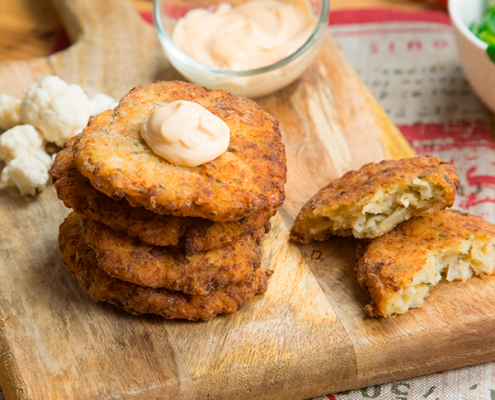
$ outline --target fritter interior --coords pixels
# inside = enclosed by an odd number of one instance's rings
[[[317,215],[300,222],[299,231],[306,232],[308,236],[318,240],[334,235],[347,236],[352,235],[357,238],[373,238],[378,237],[391,230],[398,224],[424,211],[439,211],[445,207],[443,186],[434,185],[424,180],[417,178],[408,185],[397,184],[385,190],[379,189],[366,205],[360,204],[352,206],[344,206],[326,211],[320,211]]]
[[[376,238],[390,231],[397,225],[413,216],[442,210],[453,205],[460,183],[453,167],[437,158],[423,157],[396,161],[385,161],[378,164],[370,164],[357,171],[352,171],[333,181],[324,188],[303,207],[295,222],[291,233],[294,240],[305,243],[315,240],[325,240],[333,235],[348,236],[352,235],[357,238]]]
[[[358,282],[370,292],[371,302],[364,310],[371,316],[388,317],[406,312],[411,308],[421,307],[431,287],[444,278],[449,282],[456,280],[464,281],[475,275],[482,277],[495,274],[495,226],[480,218],[452,210],[447,210],[433,214],[414,218],[402,224],[386,235],[371,242],[358,264]]]

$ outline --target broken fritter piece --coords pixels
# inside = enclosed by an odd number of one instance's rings
[[[255,295],[266,292],[269,278],[273,274],[271,270],[259,268],[250,282],[232,283],[205,296],[189,295],[164,289],[153,289],[136,285],[113,278],[99,268],[95,253],[86,243],[77,218],[67,218],[60,227],[59,236],[59,245],[62,252],[64,262],[75,275],[79,285],[86,292],[96,301],[107,302],[136,315],[150,313],[160,315],[166,319],[209,320],[219,314],[231,314],[249,302]]]
[[[454,167],[438,158],[428,157],[417,157],[408,159],[383,161],[377,164],[369,164],[356,171],[350,171],[340,178],[334,180],[307,202],[298,215],[291,231],[291,239],[301,243],[307,243],[314,240],[323,241],[334,235],[351,236],[358,238],[376,238],[390,231],[397,225],[413,216],[440,211],[453,205],[460,183]]]
[[[222,90],[209,90],[186,82],[173,81],[155,83],[136,87],[123,97],[116,109],[106,111],[89,120],[88,125],[64,151],[73,151],[75,167],[89,180],[96,189],[113,198],[125,198],[133,206],[142,206],[156,213],[184,217],[199,217],[216,221],[235,221],[250,215],[276,212],[285,199],[286,165],[285,151],[278,121],[263,110],[252,100],[234,95]],[[153,152],[140,135],[140,126],[154,109],[178,100],[194,101],[221,119],[230,129],[230,143],[227,151],[214,160],[195,167],[181,167],[170,163]],[[53,172],[58,171],[55,165]]]
[[[174,247],[162,247],[149,245],[118,231],[113,230],[98,222],[73,213],[67,218],[80,220],[86,243],[95,251],[99,267],[111,276],[115,278],[142,286],[157,288],[162,287],[172,290],[181,291],[187,294],[200,295],[208,294],[212,290],[218,289],[232,282],[249,281],[261,264],[261,252],[259,243],[264,233],[263,227],[255,236],[248,235],[231,245],[206,252],[197,253],[191,256],[186,256],[182,250]]]
[[[371,316],[389,317],[407,312],[411,308],[422,306],[431,286],[438,283],[444,274],[447,281],[460,280],[465,281],[473,275],[482,277],[495,274],[495,226],[482,218],[453,210],[446,210],[432,214],[413,218],[396,227],[393,231],[370,242],[358,264],[358,281],[361,287],[369,291],[371,303],[365,307],[365,312]]]
[[[261,214],[245,217],[238,221],[215,222],[201,218],[186,218],[156,214],[142,207],[133,207],[124,199],[117,201],[112,199],[94,188],[88,179],[84,178],[77,170],[69,165],[69,170],[60,170],[54,180],[57,194],[67,207],[84,216],[100,222],[113,229],[138,238],[146,243],[157,246],[172,246],[184,248],[187,255],[192,255],[202,251],[208,251],[232,244],[244,236],[251,235],[256,231],[264,227],[266,234],[270,229],[270,214]]]

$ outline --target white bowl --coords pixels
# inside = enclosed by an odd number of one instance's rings
[[[495,64],[490,59],[486,51],[488,45],[473,34],[469,29],[470,24],[474,21],[480,21],[483,14],[485,0],[449,0],[449,13],[453,23],[455,36],[460,58],[465,75],[476,93],[491,110],[495,113]]]

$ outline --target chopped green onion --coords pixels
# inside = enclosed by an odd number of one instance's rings
[[[480,21],[471,23],[470,30],[481,40],[488,44],[487,53],[491,60],[495,63],[495,0],[486,0],[486,11]]]
[[[476,22],[472,22],[470,26],[470,30],[476,35],[478,35],[480,31],[480,24]]]
[[[489,31],[483,31],[477,36],[486,43],[490,45],[495,45],[495,35],[490,33]]]
[[[488,19],[487,23],[487,27],[490,32],[495,35],[495,6],[494,8],[490,10]]]
[[[489,45],[487,49],[488,56],[489,56],[493,63],[495,63],[495,45]]]

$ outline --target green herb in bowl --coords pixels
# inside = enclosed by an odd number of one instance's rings
[[[474,22],[470,25],[470,29],[477,37],[483,41],[488,44],[487,53],[491,60],[495,63],[495,0],[486,0],[486,11],[482,18],[480,22]]]

